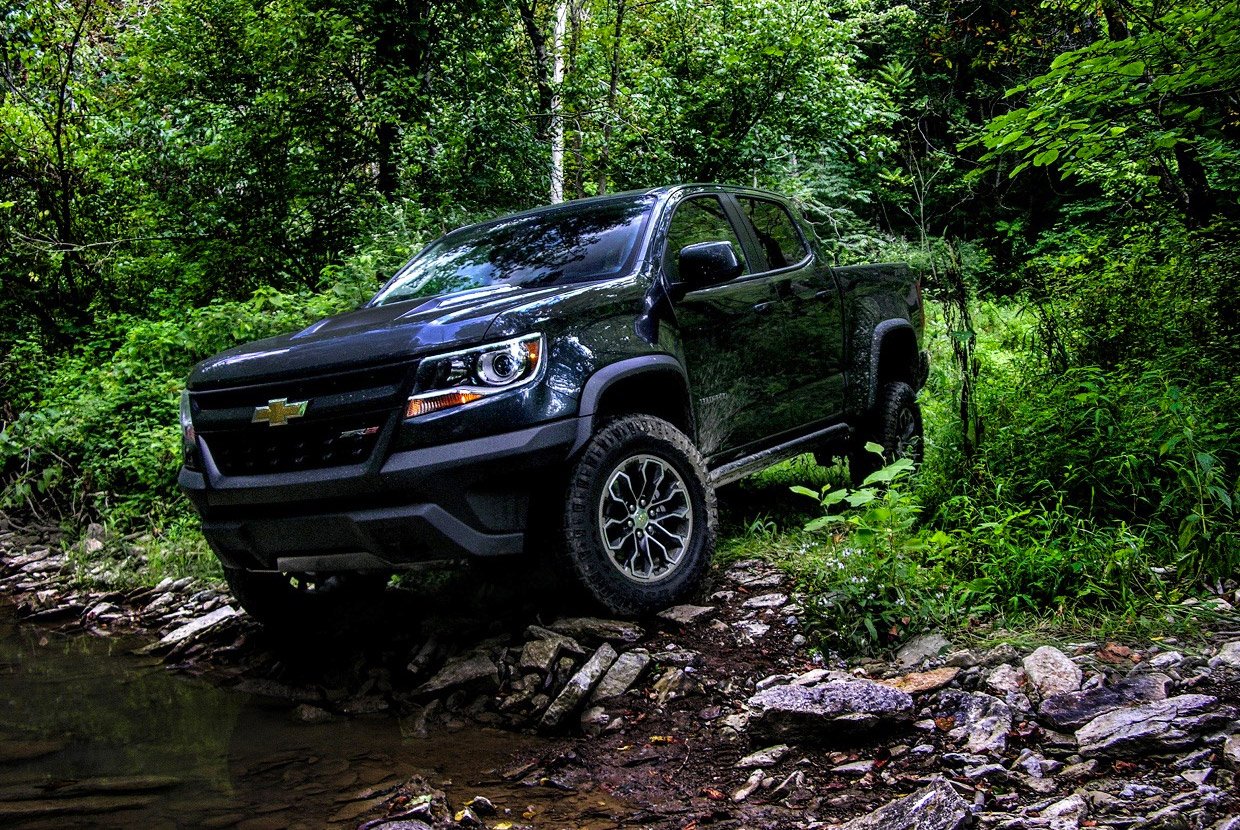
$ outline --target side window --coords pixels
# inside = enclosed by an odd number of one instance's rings
[[[677,207],[669,225],[663,260],[664,269],[668,276],[674,279],[678,276],[678,256],[681,249],[685,246],[702,242],[727,241],[732,243],[742,267],[742,273],[750,273],[743,248],[718,198],[713,195],[688,199]]]
[[[793,220],[785,208],[776,202],[749,197],[737,197],[744,214],[751,222],[765,260],[759,263],[760,271],[773,270],[793,265],[803,260],[808,252],[804,242]]]

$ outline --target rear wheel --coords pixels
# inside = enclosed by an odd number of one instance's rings
[[[922,415],[913,388],[900,380],[883,385],[869,424],[861,430],[861,438],[848,454],[851,482],[857,487],[872,473],[900,458],[909,458],[918,463],[922,460],[924,452]],[[877,443],[884,449],[881,455],[864,449],[867,442]]]
[[[389,578],[386,574],[354,573],[299,573],[257,572],[225,567],[225,576],[234,597],[248,613],[267,627],[282,629],[307,628],[325,628],[368,618],[377,611]]]
[[[564,519],[565,534],[564,557],[568,569],[599,603],[615,614],[640,614],[660,609],[679,600],[698,585],[707,568],[714,549],[717,520],[715,495],[707,476],[704,460],[690,439],[666,421],[646,415],[632,415],[609,422],[592,438],[570,476]]]

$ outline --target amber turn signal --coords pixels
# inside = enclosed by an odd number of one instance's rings
[[[475,392],[464,390],[449,390],[442,392],[409,399],[405,418],[411,418],[439,411],[475,401],[485,396]]]

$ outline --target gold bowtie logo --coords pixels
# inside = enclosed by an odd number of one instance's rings
[[[268,401],[267,405],[256,407],[251,423],[266,423],[272,427],[286,425],[290,419],[299,418],[304,415],[309,402],[305,401],[289,404],[287,398],[283,398]]]

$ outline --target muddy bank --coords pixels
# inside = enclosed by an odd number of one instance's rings
[[[498,580],[465,570],[417,590],[390,590],[382,609],[363,629],[275,642],[216,590],[186,583],[126,593],[79,591],[65,583],[63,552],[46,532],[0,530],[3,590],[23,616],[40,624],[105,636],[137,634],[151,660],[263,701],[311,733],[361,723],[383,723],[410,739],[491,728],[515,742],[506,758],[476,771],[473,779],[530,796],[528,804],[483,799],[444,783],[453,776],[420,775],[392,784],[342,821],[352,825],[530,826],[773,827],[958,827],[1225,827],[1240,810],[1234,778],[1240,755],[1240,625],[1225,613],[1208,647],[1191,650],[1168,641],[1135,649],[1099,642],[1023,654],[1006,647],[975,654],[928,637],[909,645],[894,662],[823,665],[806,649],[798,603],[779,573],[753,561],[717,571],[696,602],[638,622],[585,617],[509,574]],[[576,814],[529,810],[536,794],[552,804],[578,799]]]

